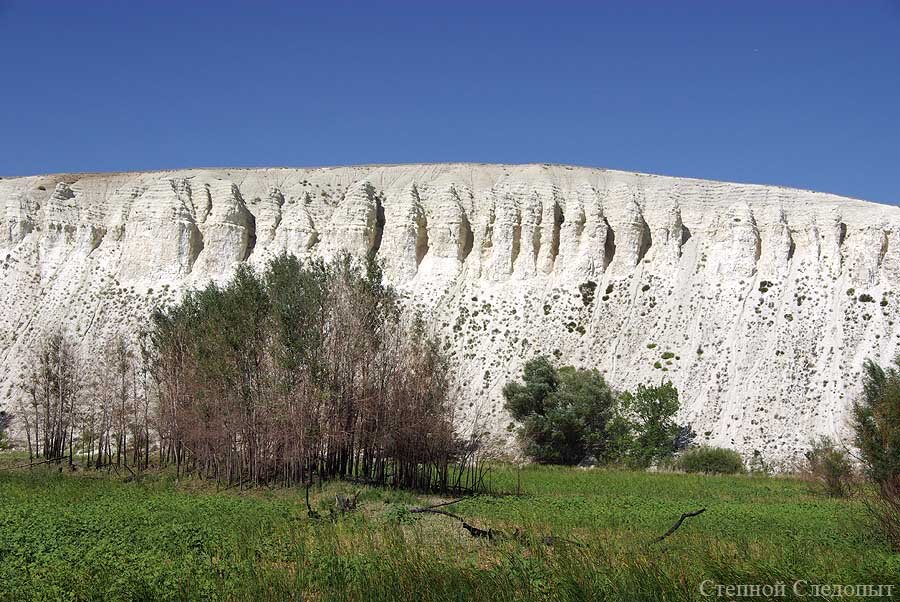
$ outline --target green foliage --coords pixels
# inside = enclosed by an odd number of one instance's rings
[[[587,307],[592,303],[595,297],[595,292],[597,287],[597,283],[589,280],[579,285],[579,289],[582,299],[583,305]]]
[[[677,447],[676,441],[682,429],[673,421],[679,407],[677,389],[670,383],[650,387],[639,386],[635,393],[616,394],[596,370],[578,370],[569,366],[555,369],[547,357],[539,356],[526,363],[523,372],[523,382],[510,382],[504,388],[505,407],[523,426],[520,432],[526,454],[538,462],[572,465],[588,458],[604,463],[626,462],[634,466],[645,467],[671,456]]]
[[[523,383],[510,382],[503,389],[507,409],[513,417],[523,423],[522,433],[526,453],[537,461],[543,463],[576,464],[589,455],[598,457],[605,454],[609,446],[607,425],[614,412],[615,396],[597,370],[578,370],[567,366],[557,371],[543,355],[525,363]]]
[[[852,423],[855,433],[855,443],[859,451],[866,474],[876,485],[878,496],[869,506],[870,512],[883,533],[895,549],[900,551],[900,371],[900,356],[895,361],[895,366],[884,370],[877,364],[869,360],[864,363],[863,395],[853,406]]]
[[[878,486],[891,488],[900,492],[900,373],[894,366],[885,370],[869,359],[864,365],[864,382],[862,398],[853,405],[852,424],[856,435],[855,444],[859,450],[868,475]],[[900,357],[895,362],[895,366],[900,366]]]
[[[8,449],[10,446],[9,440],[6,432],[12,421],[12,415],[4,411],[0,411],[0,451]]]
[[[512,492],[519,476],[525,496],[472,497],[447,508],[473,525],[527,534],[521,540],[488,542],[470,537],[449,517],[409,513],[408,507],[437,501],[379,488],[362,488],[361,509],[332,521],[308,519],[302,490],[226,492],[216,494],[198,482],[184,481],[178,486],[166,478],[128,483],[102,478],[58,475],[45,472],[0,474],[0,600],[358,600],[489,600],[493,601],[600,600],[624,602],[639,600],[698,600],[699,584],[707,578],[719,583],[774,583],[791,575],[825,583],[895,583],[900,570],[900,557],[873,541],[861,519],[864,509],[858,500],[812,496],[804,482],[797,480],[580,470],[555,467],[493,465],[494,485]],[[688,521],[660,547],[646,544],[667,530],[682,512],[706,505],[711,511]],[[346,491],[336,484],[312,489],[314,508]],[[545,534],[579,542],[578,546],[542,544]]]
[[[627,446],[627,460],[632,466],[647,467],[661,460],[671,457],[676,449],[676,440],[682,428],[673,421],[679,407],[678,391],[670,381],[657,386],[639,385],[635,393],[626,392],[621,395],[621,413],[628,417],[630,435],[630,440]]]
[[[833,497],[844,497],[849,494],[853,473],[853,465],[846,451],[838,447],[830,438],[823,437],[812,442],[810,450],[806,452],[807,465],[811,475],[823,485],[826,493]]]
[[[720,474],[737,474],[744,471],[743,459],[736,451],[725,448],[702,446],[687,450],[679,457],[676,465],[679,469],[689,473]]]
[[[525,364],[523,377],[524,383],[510,382],[503,388],[503,394],[506,401],[505,407],[516,420],[523,421],[533,414],[544,415],[544,400],[559,387],[559,379],[555,369],[545,356],[539,356]]]

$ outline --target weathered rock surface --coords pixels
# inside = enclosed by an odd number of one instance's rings
[[[900,208],[801,190],[684,179],[564,166],[447,164],[306,169],[194,170],[146,173],[36,176],[0,180],[0,403],[13,406],[21,393],[15,385],[27,349],[46,329],[62,324],[88,349],[120,329],[136,328],[153,306],[175,299],[184,288],[227,278],[239,261],[260,265],[282,249],[301,256],[377,250],[389,279],[407,295],[409,306],[423,311],[447,344],[459,382],[459,411],[464,427],[507,437],[510,421],[502,408],[501,387],[527,359],[542,352],[578,366],[597,366],[617,388],[671,378],[682,392],[684,420],[692,422],[701,440],[778,460],[795,459],[813,433],[847,437],[846,419],[865,357],[886,361],[896,355],[900,336]]]

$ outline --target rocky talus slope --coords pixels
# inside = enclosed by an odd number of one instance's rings
[[[598,367],[617,388],[671,378],[682,393],[683,415],[703,440],[778,461],[795,458],[813,433],[847,436],[846,412],[857,391],[861,364],[868,356],[885,362],[896,354],[900,329],[900,208],[801,190],[674,178],[568,166],[448,164],[297,169],[213,169],[144,173],[55,175],[0,179],[0,402],[13,407],[21,393],[15,384],[30,345],[47,329],[63,325],[89,350],[118,330],[137,328],[152,306],[174,300],[184,288],[227,278],[239,261],[260,265],[282,249],[301,256],[377,250],[391,282],[406,294],[408,305],[424,312],[449,349],[459,385],[458,407],[463,426],[507,438],[511,421],[502,408],[501,386],[531,357],[542,352],[575,366]]]

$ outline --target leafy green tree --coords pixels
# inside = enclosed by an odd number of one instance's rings
[[[597,457],[606,456],[611,443],[608,425],[614,414],[616,397],[597,370],[579,370],[572,367],[564,367],[557,371],[546,357],[541,356],[529,361],[524,367],[522,383],[512,382],[506,385],[503,392],[507,409],[513,417],[524,424],[521,433],[527,454],[539,462],[573,465],[590,455]]]
[[[677,388],[670,382],[666,382],[656,386],[638,385],[636,392],[624,392],[621,398],[623,412],[628,416],[631,423],[632,439],[629,446],[628,461],[638,467],[647,467],[660,460],[671,457],[676,450],[676,443],[683,428],[675,422],[674,418],[680,407]]]
[[[856,434],[855,443],[863,459],[868,476],[882,488],[894,489],[900,495],[900,374],[894,366],[885,370],[873,361],[869,360],[864,365],[864,385],[862,398],[853,405],[852,424]],[[900,367],[900,357],[894,362]]]
[[[523,420],[532,415],[544,415],[544,401],[552,393],[556,391],[559,385],[559,378],[555,369],[545,356],[539,356],[526,363],[523,372],[523,378],[524,384],[516,382],[510,382],[503,388],[503,394],[506,400],[506,409],[518,420]]]

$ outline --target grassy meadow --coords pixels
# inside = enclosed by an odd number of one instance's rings
[[[312,503],[326,518],[309,519],[303,489],[216,490],[199,480],[176,483],[168,472],[130,481],[104,473],[60,474],[56,469],[0,470],[0,600],[492,600],[701,600],[700,582],[767,584],[781,582],[894,584],[900,582],[900,558],[872,533],[859,502],[827,498],[808,483],[791,478],[693,475],[557,468],[496,465],[489,476],[494,490],[521,494],[480,495],[444,508],[480,528],[520,534],[493,541],[473,538],[452,517],[409,513],[414,506],[439,502],[438,498],[335,482],[311,490]],[[359,490],[359,509],[332,520],[326,517],[336,494]],[[690,519],[661,543],[650,543],[684,513],[704,507],[708,511]],[[542,541],[545,535],[556,538],[551,546]]]

